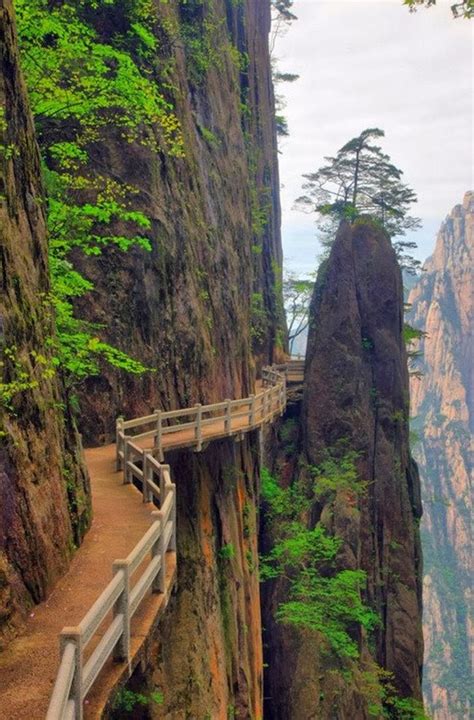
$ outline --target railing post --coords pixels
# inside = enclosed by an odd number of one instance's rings
[[[231,435],[232,415],[232,402],[229,398],[225,400],[226,404],[225,417],[224,425],[224,429],[227,435]]]
[[[198,403],[195,405],[196,411],[196,429],[195,436],[197,447],[198,452],[202,450],[202,405]]]
[[[114,606],[114,617],[121,614],[123,618],[123,627],[122,634],[114,650],[114,659],[120,661],[128,661],[130,658],[130,608],[129,604],[130,588],[130,583],[129,560],[117,560],[113,562],[112,569],[114,575],[123,571],[124,583],[123,589]]]
[[[248,396],[250,397],[250,402],[249,421],[249,425],[252,426],[255,424],[255,395],[251,394],[253,395]]]
[[[157,542],[153,545],[151,553],[154,558],[156,555],[160,556],[161,564],[160,569],[152,584],[152,591],[155,593],[159,592],[164,593],[166,589],[166,555],[164,545],[164,533],[165,529],[163,519],[163,514],[161,510],[159,511],[154,511],[152,515],[154,519],[160,521],[160,534]]]
[[[162,413],[161,409],[155,409],[154,413],[156,416],[156,434],[154,447],[158,450],[159,461],[162,462],[164,458],[163,453],[162,430],[163,432],[162,421]]]
[[[123,452],[123,467],[124,475],[123,484],[130,484],[132,481],[130,477],[130,472],[128,466],[128,461],[129,463],[131,453],[129,445],[125,437],[124,441]]]
[[[173,528],[171,536],[169,545],[169,549],[175,552],[177,548],[176,537],[176,522],[177,508],[176,504],[177,498],[176,490],[176,486],[174,483],[170,486],[173,493],[173,500],[171,514],[172,526]]]
[[[152,474],[153,472],[151,463],[149,461],[149,453],[145,452],[143,458],[143,473],[142,496],[143,502],[146,503],[153,501],[151,497],[152,494],[148,487],[148,481],[152,479]]]
[[[74,676],[72,681],[70,699],[74,700],[75,708],[74,720],[83,720],[83,677],[82,679],[83,663],[82,633],[79,627],[65,627],[60,634],[60,651],[61,655],[67,643],[72,643],[75,647],[75,665]]]
[[[118,416],[116,423],[116,469],[118,473],[122,468],[122,461],[120,457],[120,452],[122,449],[123,439],[122,434],[124,434],[123,426],[124,420],[123,416]]]
[[[283,375],[282,390],[282,403],[281,414],[283,415],[284,412],[286,407],[287,395],[287,378],[286,374]]]
[[[167,491],[165,475],[165,471],[170,472],[170,465],[161,465],[160,468],[160,506],[162,506],[166,498]]]

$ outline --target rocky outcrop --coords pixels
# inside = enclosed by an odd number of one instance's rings
[[[285,585],[275,585],[265,600],[264,622],[268,657],[268,717],[282,719],[334,718],[345,720],[370,718],[368,684],[377,685],[376,675],[368,682],[373,661],[392,674],[397,693],[403,697],[420,698],[423,649],[421,630],[421,558],[418,526],[421,510],[417,469],[410,455],[408,432],[409,397],[407,359],[403,338],[403,294],[400,270],[388,237],[369,223],[342,224],[327,264],[320,271],[312,302],[300,427],[300,450],[303,463],[295,475],[305,478],[305,465],[318,466],[330,450],[335,457],[350,450],[358,454],[356,462],[358,481],[366,484],[366,491],[355,497],[353,493],[339,492],[330,507],[322,500],[313,503],[308,523],[321,522],[328,532],[343,539],[337,562],[340,569],[364,570],[368,579],[362,598],[378,615],[380,622],[370,639],[354,625],[353,636],[357,639],[361,656],[357,662],[341,664],[328,657],[317,633],[275,623],[270,614],[285,596]]]
[[[152,708],[152,717],[179,720],[183,718],[262,718],[263,674],[256,523],[258,461],[254,439],[239,442],[229,441],[213,442],[202,454],[172,453],[169,457],[178,491],[178,589],[159,628],[157,644],[150,654],[149,663],[132,678],[131,685],[146,693],[158,688],[163,693],[163,704]]]
[[[470,691],[472,672],[471,659],[474,648],[474,633],[472,625],[472,475],[474,416],[474,192],[465,194],[463,202],[455,207],[441,226],[433,256],[424,264],[424,271],[409,297],[410,309],[409,320],[414,326],[428,334],[418,343],[421,354],[415,368],[419,373],[411,381],[413,423],[418,435],[416,456],[420,469],[425,512],[422,524],[422,538],[425,561],[424,592],[424,627],[425,645],[424,691],[427,703],[435,720],[466,719],[472,710]]]
[[[38,151],[22,78],[19,70],[17,44],[11,1],[6,0],[0,4],[0,130],[1,134],[0,217],[1,232],[0,253],[0,620],[0,634],[9,633],[30,603],[44,599],[58,577],[66,568],[75,543],[79,542],[89,522],[88,485],[81,458],[80,442],[74,428],[51,357],[51,343],[54,333],[51,308],[48,301],[49,289],[45,224]]]

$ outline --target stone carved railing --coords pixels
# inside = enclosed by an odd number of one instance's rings
[[[221,437],[243,434],[273,420],[276,415],[282,414],[286,406],[286,378],[295,362],[280,368],[264,368],[262,372],[263,390],[257,394],[241,400],[226,400],[220,403],[167,412],[158,411],[148,416],[127,421],[119,418],[117,422],[117,469],[123,469],[124,483],[132,483],[134,478],[141,482],[143,502],[158,501],[160,509],[152,513],[152,525],[125,560],[116,560],[113,564],[113,578],[77,627],[65,627],[60,636],[61,659],[46,720],[82,720],[84,699],[109,658],[125,662],[130,660],[130,621],[148,591],[166,593],[166,551],[176,551],[176,487],[171,481],[169,465],[162,464],[165,449],[187,446],[200,451],[204,442]],[[110,617],[107,629],[86,658],[86,648],[94,639],[99,628]],[[153,439],[153,448],[144,449],[136,443],[145,439]],[[131,430],[139,432],[131,436],[126,433]],[[134,578],[139,569],[140,577]],[[148,555],[148,563],[143,567]]]
[[[204,443],[215,438],[242,434],[264,424],[283,412],[286,406],[286,375],[273,368],[264,368],[262,372],[263,390],[257,394],[238,400],[227,399],[222,402],[209,405],[195,405],[195,407],[165,412],[159,410],[150,415],[126,421],[122,418],[118,418],[116,436],[117,468],[124,466],[126,474],[131,467],[131,458],[137,451],[137,446],[126,442],[126,438],[132,438],[134,442],[148,440],[153,443],[154,450],[162,462],[165,450],[181,447],[193,447],[200,452]]]

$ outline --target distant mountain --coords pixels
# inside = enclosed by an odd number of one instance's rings
[[[469,192],[447,217],[439,232],[434,255],[425,262],[424,271],[409,295],[409,321],[428,335],[419,343],[422,355],[417,365],[423,376],[411,380],[411,403],[415,429],[421,440],[415,449],[421,474],[424,509],[422,536],[424,560],[424,621],[425,649],[424,684],[425,699],[435,720],[465,720],[472,717],[472,669],[470,663],[473,651],[472,600],[472,462],[474,419],[474,192]]]

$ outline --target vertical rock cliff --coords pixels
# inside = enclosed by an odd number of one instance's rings
[[[184,157],[176,159],[112,136],[92,155],[104,173],[137,189],[135,207],[151,219],[151,252],[136,249],[124,254],[112,248],[93,261],[78,256],[77,261],[96,289],[79,303],[79,313],[103,327],[102,337],[139,360],[155,371],[137,379],[108,369],[88,382],[81,396],[82,417],[81,428],[87,443],[111,438],[117,414],[140,415],[155,407],[174,407],[250,393],[255,376],[255,360],[270,361],[283,345],[283,311],[278,288],[281,276],[280,212],[273,91],[268,50],[270,7],[269,2],[212,0],[159,5],[158,24],[167,39],[159,38],[157,63],[169,73],[163,86],[180,122],[184,139]],[[100,32],[107,40],[114,34],[121,9],[114,6],[100,14]]]
[[[0,154],[0,401],[0,634],[8,633],[28,606],[45,598],[59,575],[65,571],[75,543],[79,542],[89,522],[88,483],[82,463],[80,446],[53,363],[51,347],[54,337],[54,328],[48,296],[49,288],[47,251],[43,199],[38,152],[24,85],[19,68],[17,41],[11,1],[0,2]]]
[[[424,271],[409,297],[411,307],[409,319],[415,327],[427,333],[419,345],[421,356],[415,367],[423,374],[412,378],[411,385],[413,423],[419,438],[415,455],[420,468],[425,512],[422,525],[422,537],[425,562],[424,591],[424,616],[425,654],[424,689],[427,703],[436,720],[466,719],[473,707],[471,694],[472,676],[471,659],[474,647],[472,620],[472,475],[474,416],[474,193],[465,194],[463,202],[455,207],[441,226],[433,256],[425,263]]]
[[[273,618],[275,609],[288,598],[288,587],[283,580],[273,584],[265,594],[264,624],[268,659],[268,718],[361,720],[382,716],[381,695],[373,690],[385,682],[373,662],[392,674],[390,691],[404,698],[420,699],[423,650],[421,631],[421,559],[418,526],[421,510],[417,469],[410,456],[408,432],[409,393],[407,359],[403,338],[403,299],[401,275],[393,249],[384,233],[365,223],[341,226],[327,264],[320,270],[312,302],[300,427],[300,468],[280,462],[280,475],[286,485],[293,474],[293,483],[301,482],[311,503],[305,521],[310,528],[318,525],[341,543],[336,558],[336,570],[363,570],[367,576],[361,588],[363,602],[377,614],[378,621],[371,632],[352,621],[346,629],[358,646],[359,659],[335,658],[324,640],[324,617],[331,614],[323,609],[322,634],[300,626],[277,624]],[[333,477],[330,486],[323,476],[352,452],[357,480]],[[326,491],[315,493],[314,478],[326,481]],[[326,462],[332,458],[322,476],[311,469]],[[385,706],[397,717],[387,693]],[[335,605],[340,601],[335,594],[326,601]],[[335,572],[322,566],[322,577]]]
[[[90,155],[102,173],[136,188],[135,207],[151,219],[150,252],[136,248],[125,254],[112,247],[93,260],[77,253],[74,260],[95,289],[76,304],[79,314],[101,327],[101,337],[153,369],[141,377],[127,376],[109,367],[86,382],[80,393],[81,427],[86,443],[97,444],[112,438],[117,415],[143,415],[155,407],[170,409],[240,397],[253,391],[258,365],[276,359],[284,346],[284,324],[281,294],[280,212],[273,91],[269,55],[270,3],[258,0],[157,3],[157,68],[167,68],[163,90],[180,123],[184,140],[184,157],[171,157],[111,133]],[[159,631],[160,641],[146,668],[131,682],[160,688],[164,697],[163,707],[154,709],[158,717],[179,718],[262,718],[262,652],[256,535],[259,438],[254,434],[242,442],[213,443],[200,456],[185,452],[167,455],[178,490],[178,591]],[[124,21],[125,5],[115,3],[90,19],[103,39],[111,42]]]

